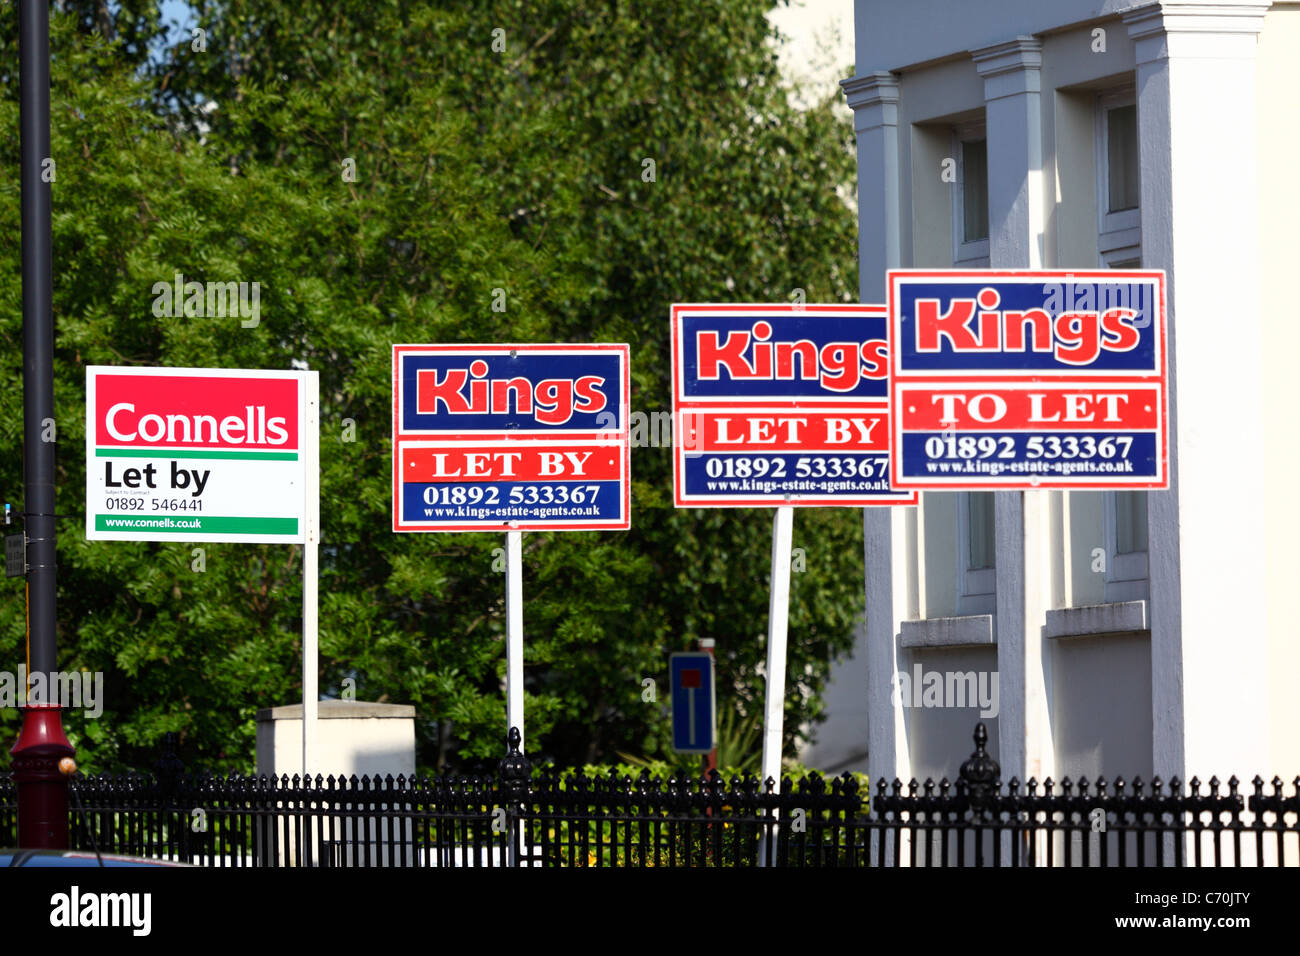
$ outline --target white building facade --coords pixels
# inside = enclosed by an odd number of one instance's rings
[[[1228,776],[1293,776],[1300,771],[1300,633],[1294,612],[1300,515],[1291,486],[1299,467],[1300,321],[1287,301],[1300,260],[1300,185],[1293,167],[1300,158],[1300,3],[1091,0],[855,0],[856,76],[843,82],[858,137],[861,302],[884,303],[888,267],[1159,268],[1168,278],[1172,489],[1158,492],[1061,492],[923,493],[919,507],[866,510],[866,625],[854,656],[832,682],[829,732],[845,738],[838,700],[849,676],[866,703],[851,716],[873,780],[955,777],[978,719],[986,723],[1005,778]],[[972,697],[925,702],[916,683],[932,673]]]

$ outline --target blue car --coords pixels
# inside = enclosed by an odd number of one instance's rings
[[[192,865],[187,863],[113,854],[105,854],[76,850],[38,849],[0,849],[0,867],[183,867]]]

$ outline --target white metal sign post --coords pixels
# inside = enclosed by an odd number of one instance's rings
[[[512,530],[506,533],[507,594],[506,599],[507,625],[507,680],[506,684],[507,708],[507,733],[511,727],[518,728],[521,736],[520,749],[523,753],[522,737],[524,726],[523,690],[523,607],[522,584],[522,531]]]
[[[89,365],[86,371],[86,540],[285,543],[303,544],[303,776],[314,766],[318,686],[317,550],[319,538],[319,383],[316,371],[171,368],[122,368]]]
[[[771,779],[780,782],[783,727],[783,717],[792,544],[793,508],[787,505],[775,508],[771,561],[770,595],[766,676],[766,689],[762,760],[762,780]]]
[[[317,766],[318,672],[318,557],[319,531],[319,378],[317,372],[309,372],[306,379],[303,421],[306,433],[313,437],[305,446],[304,456],[306,471],[304,508],[305,528],[303,551],[303,624],[302,647],[303,664],[302,764],[304,779]]]

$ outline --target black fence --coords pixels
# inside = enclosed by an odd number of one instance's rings
[[[166,752],[152,773],[74,778],[71,829],[74,848],[184,861],[214,867],[359,866],[437,867],[932,866],[1300,866],[1300,777],[1285,797],[1283,781],[1255,779],[1251,796],[1239,794],[1239,780],[1189,781],[1122,781],[1000,782],[998,764],[986,753],[987,732],[981,723],[975,730],[975,750],[955,780],[879,783],[869,802],[849,774],[828,781],[815,774],[776,787],[753,778],[662,778],[568,774],[532,768],[518,750],[516,732],[496,774],[454,777],[372,778],[220,776],[186,772],[173,752]],[[15,785],[0,777],[0,847],[16,841]]]

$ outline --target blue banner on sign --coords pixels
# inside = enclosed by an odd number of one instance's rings
[[[889,484],[889,457],[886,453],[836,454],[790,454],[716,453],[708,452],[697,455],[687,454],[684,460],[686,493],[694,495],[724,494],[743,495],[799,494],[805,495],[860,494],[909,496],[910,492],[892,491]]]
[[[441,483],[402,483],[403,513],[408,522],[422,521],[468,523],[477,522],[498,527],[508,521],[552,521],[563,520],[586,521],[617,519],[622,515],[621,485],[619,481],[554,481],[550,482],[481,482],[470,485]]]
[[[673,749],[680,752],[708,753],[715,747],[715,701],[713,659],[708,653],[674,653],[670,658],[670,671],[673,741]]]
[[[1113,281],[1042,279],[1029,282],[992,278],[985,282],[946,282],[908,281],[897,285],[894,303],[898,318],[899,340],[895,345],[899,372],[951,373],[990,371],[1070,372],[1082,370],[1121,373],[1158,373],[1159,291],[1154,280]]]
[[[915,477],[930,479],[1004,476],[1022,479],[1033,476],[1051,480],[1067,477],[1095,477],[1102,480],[1156,477],[1159,472],[1157,437],[1154,433],[1096,432],[1063,431],[1028,433],[994,433],[977,437],[967,431],[959,437],[943,432],[908,433],[903,436],[902,473],[905,478]],[[978,438],[984,438],[989,444],[981,446]]]
[[[840,398],[886,399],[888,391],[887,319],[882,315],[835,315],[781,312],[766,317],[760,312],[730,315],[683,312],[680,317],[681,326],[682,396],[687,400],[766,398],[824,400]]]
[[[620,355],[607,353],[555,354],[522,351],[512,358],[509,354],[460,353],[438,354],[404,353],[400,355],[401,397],[399,432],[452,434],[498,430],[559,431],[617,431],[622,429]]]

